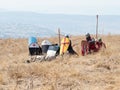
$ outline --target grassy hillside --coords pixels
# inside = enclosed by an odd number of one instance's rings
[[[85,38],[82,36],[75,36],[71,37],[72,43],[74,46],[74,50],[79,53],[79,56],[69,56],[67,55],[62,58],[59,56],[54,60],[50,61],[46,61],[40,62],[38,61],[30,63],[26,63],[24,62],[30,58],[28,54],[28,40],[26,39],[0,39],[0,86],[0,90],[120,90],[120,35],[109,35],[107,36],[103,36],[103,40],[106,44],[107,48],[100,51],[99,52],[84,56],[81,56],[80,51],[80,42]],[[50,38],[49,40],[53,43],[58,43],[57,38]],[[43,39],[40,38],[38,39],[39,45]]]

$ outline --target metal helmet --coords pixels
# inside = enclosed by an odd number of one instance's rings
[[[69,35],[67,34],[65,34],[65,37],[69,38]]]
[[[86,37],[89,37],[91,35],[88,33],[87,32]]]

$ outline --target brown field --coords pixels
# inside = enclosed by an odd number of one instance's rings
[[[102,37],[102,38],[105,43],[107,47],[106,49],[103,49],[96,53],[93,53],[85,56],[81,56],[80,53],[80,41],[85,38],[82,36],[75,36],[71,37],[72,43],[74,45],[74,50],[78,52],[80,56],[69,56],[67,55],[62,58],[61,56],[57,57],[57,59],[51,61],[47,61],[39,62],[39,61],[28,63],[24,62],[30,58],[28,52],[28,40],[26,39],[0,39],[0,90],[120,90],[120,35],[107,35]],[[55,38],[50,38],[49,40],[53,43],[58,43],[57,40],[59,39]],[[39,45],[43,39],[38,39]]]

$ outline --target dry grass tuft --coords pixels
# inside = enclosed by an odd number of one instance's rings
[[[0,72],[0,84],[3,84],[3,76]]]

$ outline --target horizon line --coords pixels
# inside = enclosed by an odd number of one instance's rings
[[[21,12],[22,14],[22,12],[26,13],[30,13],[43,14],[49,14],[53,15],[51,14],[58,15],[79,15],[90,16],[101,15],[99,16],[104,15],[104,16],[107,15],[105,16],[110,15],[112,16],[112,15],[116,16],[120,16],[120,14],[101,14],[95,13],[97,14],[92,14],[78,13],[70,13],[56,12],[41,12],[31,11],[17,10],[5,10],[3,11],[4,10],[0,11],[0,13],[11,12],[11,13],[14,12]]]

